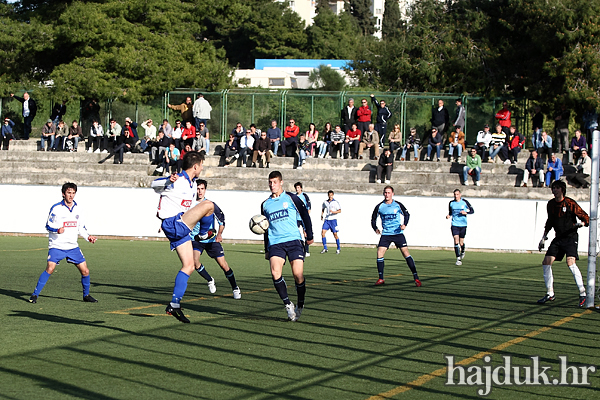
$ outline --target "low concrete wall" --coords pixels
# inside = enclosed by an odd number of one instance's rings
[[[510,250],[536,250],[543,231],[546,215],[546,201],[509,199],[467,198],[476,212],[468,217],[469,224],[465,244],[470,248]],[[135,188],[80,187],[75,200],[85,212],[86,224],[91,233],[97,235],[143,237],[162,237],[158,232],[160,222],[155,216],[159,196],[151,189]],[[21,233],[45,233],[45,225],[50,207],[61,200],[60,186],[0,185],[0,197],[5,211],[0,223],[0,232]],[[445,219],[450,198],[397,196],[396,200],[402,201],[410,213],[410,220],[405,233],[409,246],[438,247],[449,247],[453,245],[450,230],[450,221]],[[260,212],[260,205],[269,195],[268,189],[263,192],[211,190],[209,185],[207,196],[222,208],[226,216],[226,227],[223,238],[235,240],[252,240],[261,239],[248,229],[248,219]],[[384,198],[380,195],[338,194],[334,197],[340,202],[342,209],[339,220],[341,243],[364,244],[377,244],[378,237],[371,228],[370,221],[373,208]],[[317,246],[320,242],[321,223],[320,218],[322,202],[327,198],[326,193],[308,193],[314,206],[311,215]],[[587,251],[589,230],[583,227],[580,231],[579,249],[582,253]],[[589,202],[581,202],[582,209],[589,211]],[[327,233],[328,243],[333,241],[332,234]],[[286,189],[291,189],[291,183],[286,182]]]

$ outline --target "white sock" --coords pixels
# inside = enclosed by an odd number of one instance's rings
[[[554,296],[553,285],[553,281],[552,266],[550,265],[543,265],[543,274],[545,282],[547,289],[547,294],[550,296]]]
[[[582,276],[580,271],[576,264],[574,264],[568,267],[571,271],[575,280],[575,281],[580,293],[580,295],[585,296],[586,294],[586,290],[584,286]]]

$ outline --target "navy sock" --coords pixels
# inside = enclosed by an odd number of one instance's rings
[[[412,256],[409,255],[409,256],[405,258],[406,261],[409,268],[413,274],[414,279],[418,279],[418,277],[415,264],[413,259]]]
[[[287,287],[285,281],[283,277],[278,278],[277,280],[273,279],[274,285],[278,293],[284,304],[290,304],[291,302],[289,299],[287,291]]]
[[[176,277],[173,292],[172,303],[179,304],[181,300],[184,295],[187,288],[187,283],[190,276],[186,274],[182,271],[179,271]]]
[[[461,247],[461,253],[464,253],[465,251],[465,244],[462,244]]]
[[[327,249],[327,244],[326,239],[324,236],[322,239],[323,246],[326,251]]]
[[[378,271],[379,279],[383,279],[384,273],[384,259],[383,257],[381,258],[377,258],[377,267]]]
[[[52,274],[50,274],[44,270],[40,276],[38,280],[38,282],[33,293],[33,295],[38,296],[41,292],[51,275]]]
[[[305,283],[305,279],[301,284],[296,284],[296,288],[298,299],[297,303],[298,307],[304,307],[306,288]]]
[[[460,257],[460,246],[457,244],[455,244],[454,247],[456,257]]]
[[[305,242],[305,253],[310,253],[309,247],[311,246]]]
[[[338,239],[336,239],[337,250],[340,250],[340,240]]]
[[[87,276],[83,276],[81,277],[81,281],[83,289],[83,297],[89,295],[90,283],[90,277],[89,275]]]
[[[232,288],[233,289],[235,289],[237,286],[236,280],[232,269],[230,267],[229,271],[225,272],[225,276],[228,280],[229,281]]]
[[[207,281],[211,281],[212,279],[212,278],[203,265],[202,263],[200,266],[201,267],[195,270]]]

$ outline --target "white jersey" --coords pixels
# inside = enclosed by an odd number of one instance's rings
[[[324,213],[324,220],[337,220],[337,215],[339,214],[332,214],[332,212],[337,211],[341,209],[341,207],[338,201],[332,198],[331,202],[328,200],[324,201],[322,206],[322,210]]]
[[[49,233],[49,248],[54,248],[62,250],[69,250],[78,248],[77,238],[79,234],[87,240],[89,236],[86,228],[79,208],[75,201],[71,209],[68,208],[64,201],[55,204],[51,207],[46,225],[46,228]],[[65,228],[62,234],[57,233],[60,228]]]
[[[156,215],[162,220],[175,216],[181,212],[185,212],[191,208],[195,201],[197,192],[197,186],[195,180],[191,180],[185,171],[178,174],[179,178],[174,182],[170,182],[169,177],[161,178],[154,180],[151,186],[156,192],[161,194]]]

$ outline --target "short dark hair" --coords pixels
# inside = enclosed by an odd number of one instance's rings
[[[64,195],[68,189],[74,189],[76,193],[77,191],[77,186],[76,184],[71,182],[66,182],[68,183],[63,184],[62,189],[61,188],[63,196]]]
[[[207,181],[203,179],[198,179],[197,181],[196,179],[197,186],[204,185],[205,188],[207,188]]]
[[[269,180],[276,178],[279,178],[277,179],[282,180],[282,175],[280,171],[274,170],[275,171],[271,171],[268,177]]]
[[[189,151],[184,155],[183,160],[182,168],[183,170],[187,170],[191,168],[196,164],[199,164],[203,162],[205,158],[204,155],[196,151]]]
[[[329,190],[327,193],[327,194],[331,194],[329,193],[334,194],[334,191],[333,190]]]
[[[452,192],[454,193],[459,192],[457,193],[461,193],[460,189],[456,189]]]
[[[557,187],[560,188],[564,197],[566,194],[566,183],[560,180],[554,180],[551,185],[551,189],[553,189]]]
[[[251,129],[253,127],[256,128],[256,126],[253,122],[250,126]]]
[[[396,193],[394,192],[394,188],[390,185],[386,185],[383,190],[385,193],[385,190],[389,189],[393,192],[391,193]]]
[[[303,188],[303,186],[301,182],[297,182],[294,184],[294,188],[298,187],[299,186],[301,188]]]

